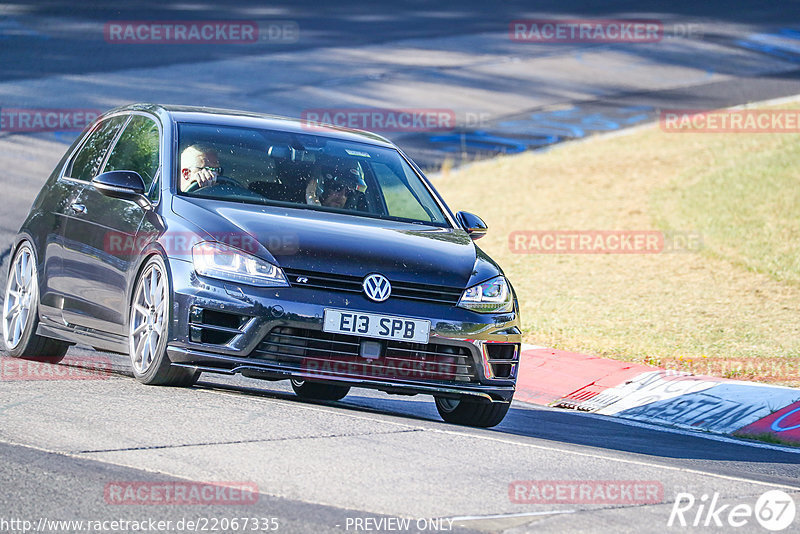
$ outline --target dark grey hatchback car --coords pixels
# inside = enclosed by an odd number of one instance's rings
[[[307,399],[340,400],[355,386],[404,395],[431,394],[444,421],[490,427],[504,419],[514,393],[521,341],[516,295],[497,264],[472,243],[487,231],[481,219],[464,211],[453,215],[418,167],[388,140],[374,134],[257,114],[213,109],[136,104],[107,112],[76,139],[42,188],[15,240],[1,317],[5,348],[13,357],[61,360],[70,344],[83,343],[98,349],[129,354],[135,378],[146,384],[189,386],[204,372],[236,374],[267,380],[289,379],[296,394]]]

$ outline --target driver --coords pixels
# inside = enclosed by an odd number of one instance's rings
[[[193,183],[197,183],[199,188],[207,187],[216,183],[218,177],[222,174],[223,170],[220,166],[216,151],[212,148],[197,144],[187,147],[181,154],[180,163],[181,165],[180,178],[180,188],[182,192],[186,192]]]
[[[308,204],[337,208],[344,208],[349,201],[354,198],[354,193],[359,192],[364,193],[367,187],[360,164],[349,162],[343,164],[323,166],[319,176],[309,181],[306,191],[306,199]]]

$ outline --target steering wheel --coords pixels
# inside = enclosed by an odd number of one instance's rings
[[[228,177],[220,175],[221,176],[217,176],[216,182],[213,184],[205,187],[202,189],[210,190],[211,188],[218,187],[230,186],[243,189],[238,182]],[[183,193],[192,193],[199,189],[200,189],[199,182],[192,182],[186,189]]]

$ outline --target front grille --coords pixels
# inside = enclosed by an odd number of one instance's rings
[[[287,269],[285,273],[292,287],[301,287],[358,293],[362,293],[362,286],[363,278],[356,276]],[[457,305],[464,288],[402,282],[390,280],[392,287],[391,298],[397,298],[451,305]]]
[[[291,327],[275,327],[249,356],[291,370],[368,379],[450,382],[468,383],[477,381],[471,355],[465,347],[439,344],[420,344],[388,340],[386,341]],[[362,358],[360,351],[362,341],[381,344],[380,357],[373,359]]]

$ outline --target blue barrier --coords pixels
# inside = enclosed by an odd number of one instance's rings
[[[581,138],[595,131],[611,131],[647,120],[653,112],[652,106],[626,106],[615,109],[610,113],[587,113],[576,105],[568,109],[533,113],[527,118],[501,122],[490,130],[479,130],[428,137],[429,142],[440,145],[438,149],[444,152],[455,152],[467,149],[483,150],[501,153],[517,153],[550,145],[568,139]]]
[[[784,28],[775,33],[768,33],[752,34],[743,39],[735,41],[738,46],[784,59],[794,62],[800,61],[800,43],[796,44],[777,41],[776,39],[784,40],[787,39],[800,41],[800,30],[792,28]]]

